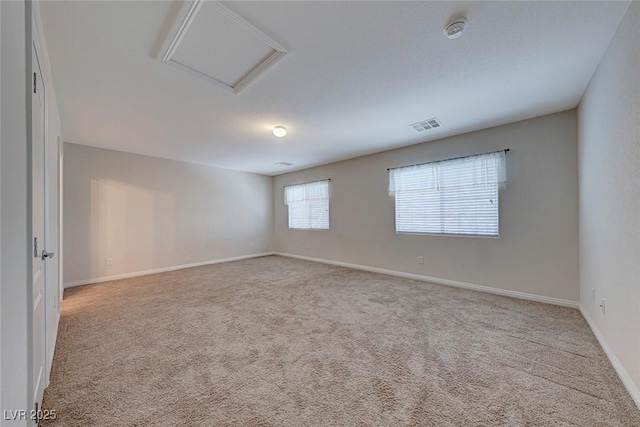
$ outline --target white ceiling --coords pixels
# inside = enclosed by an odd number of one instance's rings
[[[179,2],[151,1],[43,1],[41,10],[65,141],[106,148],[271,175],[565,110],[576,106],[628,6],[628,2],[354,2],[264,1],[228,2],[224,4],[291,52],[237,95],[156,58],[167,35],[184,8]],[[452,16],[467,16],[468,25],[460,39],[448,40],[442,30]],[[443,125],[438,129],[419,133],[407,125],[436,116]],[[271,136],[271,127],[284,124],[290,132],[283,140]],[[282,161],[294,163],[289,168],[275,164]]]

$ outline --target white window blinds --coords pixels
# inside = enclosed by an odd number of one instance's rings
[[[288,207],[289,229],[329,229],[329,180],[324,180],[309,183],[287,186],[284,189],[285,195],[284,199],[285,203]]]
[[[496,152],[412,166],[391,169],[389,191],[395,198],[396,232],[498,236],[499,228],[498,191],[506,185],[505,151]]]

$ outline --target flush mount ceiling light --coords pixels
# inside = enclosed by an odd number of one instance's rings
[[[444,30],[444,34],[450,39],[455,39],[459,37],[464,30],[467,20],[466,18],[456,18],[446,26]]]
[[[287,131],[285,127],[283,126],[278,126],[274,127],[272,132],[274,136],[280,138],[284,137],[287,133]]]

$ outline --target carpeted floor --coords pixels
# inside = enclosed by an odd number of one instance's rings
[[[56,409],[59,418],[52,424],[64,426],[409,426],[538,426],[561,425],[594,426],[640,426],[640,414],[580,314],[576,310],[286,258],[271,256],[67,289],[65,295],[50,388],[46,390],[43,408]]]

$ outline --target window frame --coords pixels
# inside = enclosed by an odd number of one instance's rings
[[[323,179],[296,184],[285,185],[283,188],[284,196],[284,202],[287,209],[287,224],[288,230],[299,231],[329,231],[331,228],[330,201],[331,190],[330,187],[331,179]],[[326,182],[327,190],[327,195],[326,199],[316,199],[317,200],[326,200],[326,228],[315,227],[303,228],[291,226],[291,210],[292,204],[287,199],[287,188],[290,187],[320,183],[322,182]],[[292,203],[305,202],[309,202],[315,199],[307,199]]]
[[[497,175],[498,179],[496,183],[490,185],[495,185],[496,203],[495,214],[496,234],[461,233],[422,231],[403,231],[398,229],[397,190],[389,189],[390,193],[393,192],[394,204],[394,227],[396,235],[434,236],[449,237],[469,237],[491,239],[498,239],[500,236],[500,191],[505,188],[505,169],[506,158],[502,157],[501,164],[498,165]],[[445,162],[467,158],[479,157],[485,155],[501,153],[507,154],[508,150],[465,156],[456,158],[423,163],[414,166],[418,166],[445,163]],[[437,190],[442,192],[439,198],[442,205],[445,190]],[[388,169],[389,173],[394,170],[401,169],[409,166],[401,167]],[[444,216],[443,212],[439,218],[442,228],[444,229],[442,224]],[[502,171],[498,170],[502,167]]]

